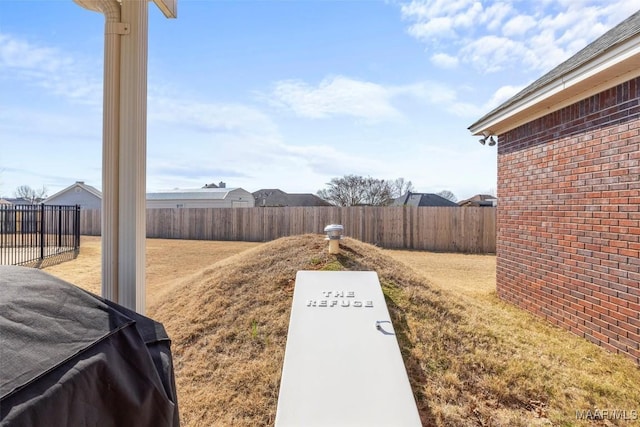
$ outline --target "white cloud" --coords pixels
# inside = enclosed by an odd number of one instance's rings
[[[299,146],[282,144],[278,147],[280,155],[288,156],[291,162],[305,167],[314,173],[331,176],[342,175],[347,171],[357,174],[367,175],[374,171],[384,169],[384,161],[376,160],[368,158],[366,154],[362,153],[355,155],[348,154],[330,146],[324,145],[313,145]]]
[[[446,37],[453,37],[455,34],[451,19],[447,17],[438,17],[425,21],[419,22],[409,27],[408,31],[410,35],[421,40],[426,41],[437,36],[441,38]]]
[[[259,133],[263,135],[272,135],[277,133],[276,127],[269,117],[257,109],[240,104],[230,104],[206,103],[172,97],[154,97],[149,99],[148,112],[149,120],[157,123],[174,125],[202,132],[224,132],[245,134],[250,133]]]
[[[524,86],[517,86],[507,85],[501,87],[497,89],[489,100],[482,108],[485,112],[491,110],[504,102],[522,90]]]
[[[411,25],[408,30],[409,34],[423,41],[429,41],[433,39],[449,37],[456,37],[456,29],[473,27],[483,11],[482,5],[480,2],[472,0],[444,0],[426,1],[414,0],[409,3],[401,6],[401,12],[403,17],[408,20],[415,20],[415,24]]]
[[[558,0],[527,4],[520,3],[515,6],[503,1],[483,2],[468,0],[451,1],[441,0],[412,0],[401,5],[401,16],[409,22],[407,29],[408,33],[428,46],[428,50],[437,49],[438,54],[430,54],[433,62],[435,55],[445,55],[458,58],[461,64],[468,64],[483,72],[493,72],[525,66],[533,72],[545,71],[560,63],[637,10],[637,4],[624,0]]]
[[[470,7],[466,7],[462,12],[455,15],[454,19],[454,23],[457,28],[469,28],[475,26],[478,21],[484,10],[482,4],[478,1],[474,1]]]
[[[0,107],[0,133],[17,135],[21,138],[26,139],[44,140],[62,137],[67,141],[88,140],[93,140],[100,137],[100,129],[93,126],[101,124],[101,115],[93,111],[81,116],[77,114],[73,115],[66,112],[61,112],[31,108],[22,108],[14,106],[10,108]]]
[[[458,117],[471,118],[478,117],[507,99],[519,91],[522,87],[505,86],[501,88],[486,102],[480,105],[467,101],[465,93],[473,92],[474,88],[464,87],[452,87],[441,83],[433,82],[423,82],[395,88],[395,92],[399,95],[402,94],[409,95],[441,110],[446,111]]]
[[[494,95],[486,102],[481,105],[467,101],[465,93],[474,92],[474,88],[458,86],[454,87],[444,84],[436,82],[423,82],[412,85],[403,87],[402,90],[413,95],[428,104],[459,117],[471,118],[478,117],[507,99],[522,89],[522,87],[504,86],[498,89]]]
[[[58,49],[33,44],[10,35],[0,33],[0,74],[9,73],[27,83],[44,89],[51,93],[79,103],[98,105],[102,97],[102,67],[95,64],[87,64],[68,56]]]
[[[341,175],[348,172],[352,173],[367,174],[384,167],[384,162],[367,157],[364,153],[353,154],[339,146],[322,143],[300,145],[286,140],[270,117],[251,105],[209,103],[167,95],[150,98],[149,113],[151,133],[149,137],[149,189],[202,186],[207,181],[223,179],[233,186],[244,186],[251,191],[256,190],[255,177],[270,177],[265,186],[283,186],[289,191],[295,191],[296,186],[305,188],[311,179],[318,181],[318,177]],[[352,81],[346,84],[349,79],[342,78],[342,83],[338,83],[325,93],[318,94],[306,84],[297,82],[293,87],[303,92],[308,89],[311,93],[309,100],[301,93],[291,97],[289,106],[300,110],[307,116],[316,117],[344,114],[343,107],[335,108],[333,90],[343,89],[359,100],[367,95],[378,96],[384,91],[385,97],[400,96],[409,90],[390,89],[370,83]],[[175,139],[178,145],[157,146],[154,142],[154,136],[161,134],[166,138]],[[351,98],[347,97],[346,103],[358,110]],[[361,111],[355,113],[367,117],[378,117]],[[299,97],[303,98],[302,105],[295,104]],[[320,177],[319,188],[324,180]],[[352,87],[360,88],[361,93]]]
[[[41,72],[56,72],[69,61],[61,58],[60,52],[52,48],[40,47],[35,46],[23,40],[17,39],[5,34],[0,34],[0,67],[4,68],[41,70]]]
[[[448,96],[442,98],[433,104],[438,105],[445,110],[459,117],[476,118],[481,116],[492,110],[499,105],[510,98],[521,90],[524,86],[518,86],[506,85],[497,89],[487,101],[481,104],[477,104],[466,101],[464,94],[474,89],[470,88],[464,88],[459,91],[449,90]]]
[[[531,16],[525,15],[517,15],[506,22],[502,27],[502,34],[508,37],[522,35],[524,34],[536,25],[537,21]]]
[[[532,36],[529,41],[529,48],[523,46],[521,54],[528,56],[528,64],[533,68],[539,70],[549,70],[563,62],[569,55],[568,51],[561,45],[557,44],[555,40],[555,35],[553,31],[549,30],[542,30],[537,34]]]
[[[511,62],[520,64],[522,59],[526,56],[527,50],[523,44],[504,37],[488,35],[467,44],[460,52],[464,61],[469,63],[479,70],[485,72],[490,72],[499,71]]]
[[[163,137],[177,140],[177,144],[161,148],[155,145],[153,135],[149,139],[149,189],[200,186],[209,181],[223,180],[233,186],[241,186],[251,191],[259,189],[256,181],[268,178],[264,185],[284,188],[288,191],[313,191],[321,188],[330,178],[348,173],[377,176],[384,175],[394,176],[404,174],[411,179],[420,179],[419,170],[424,168],[424,161],[414,162],[420,165],[400,173],[389,163],[388,158],[375,151],[351,150],[350,146],[342,146],[329,137],[325,143],[322,137],[311,143],[286,139],[269,116],[255,107],[239,104],[230,105],[205,103],[171,96],[150,99],[150,126],[153,132],[160,132],[158,125],[167,124],[174,132]],[[426,81],[404,85],[390,86],[353,80],[346,77],[331,77],[314,86],[300,81],[279,82],[274,88],[286,88],[286,97],[277,98],[271,94],[278,104],[306,117],[319,118],[338,116],[352,116],[376,119],[394,117],[401,114],[400,110],[393,108],[390,103],[401,105],[406,100],[415,107],[415,102],[421,102],[466,117],[477,116],[486,106],[475,106],[460,99],[459,88]],[[392,109],[393,113],[375,114],[354,106],[355,102],[379,102]],[[339,87],[350,94],[345,101],[354,111],[349,110],[344,106],[336,107],[336,98],[345,100],[333,92]],[[379,107],[367,106],[375,111],[379,111]],[[177,131],[174,124],[181,124]]]
[[[177,106],[173,109],[163,102],[153,114],[153,133],[161,132],[163,137],[177,140],[176,144],[160,146],[154,144],[154,134],[149,135],[149,189],[184,188],[201,186],[206,182],[225,180],[229,186],[240,186],[250,191],[257,190],[260,186],[281,187],[287,191],[315,191],[333,176],[339,176],[346,173],[371,174],[385,167],[385,161],[374,159],[375,153],[351,153],[348,146],[342,147],[329,137],[326,143],[309,143],[288,140],[281,135],[277,127],[267,116],[250,106],[240,105],[211,105],[195,103],[185,99],[173,100]],[[157,129],[159,124],[168,124],[167,133]],[[180,124],[180,128],[176,130],[176,124]]]
[[[431,56],[431,62],[435,65],[442,68],[448,69],[452,69],[457,67],[459,63],[459,59],[457,57],[449,55],[445,53],[437,53]]]
[[[396,88],[395,91],[398,95],[402,94],[411,96],[431,104],[445,106],[456,101],[456,91],[447,85],[431,82],[421,82]]]
[[[401,9],[403,16],[409,18],[428,19],[443,15],[457,15],[462,14],[469,10],[473,9],[478,2],[475,0],[412,0],[411,2],[402,4]]]
[[[436,107],[441,110],[448,111],[458,116],[471,117],[481,112],[480,108],[460,100],[458,88],[432,81],[426,81],[394,86],[384,86],[376,83],[357,81],[342,76],[325,79],[316,87],[300,81],[287,81],[277,83],[273,92],[267,96],[262,96],[278,107],[285,108],[300,116],[315,119],[323,119],[339,116],[351,116],[365,119],[371,123],[392,120],[409,116],[414,111],[401,109],[405,101],[416,101]],[[442,59],[452,61],[456,58]]]
[[[372,121],[395,119],[401,117],[400,112],[390,103],[394,92],[379,84],[351,79],[343,76],[337,76],[324,79],[315,87],[298,80],[278,81],[269,97],[274,104],[291,110],[299,116],[310,118],[325,118],[339,115],[357,117]]]
[[[486,25],[487,30],[491,32],[498,32],[507,16],[512,13],[513,9],[511,5],[507,3],[503,3],[499,2],[493,4],[487,8],[480,17],[479,24],[483,24]]]

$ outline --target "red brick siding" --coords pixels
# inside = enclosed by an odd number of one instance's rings
[[[500,135],[498,147],[498,200],[497,287],[501,297],[614,352],[626,354],[640,364],[640,77],[610,89]]]

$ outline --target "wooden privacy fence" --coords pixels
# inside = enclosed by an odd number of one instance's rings
[[[285,236],[309,233],[324,234],[324,227],[332,223],[344,225],[344,235],[386,248],[429,250],[434,251],[474,253],[495,253],[496,243],[496,208],[486,207],[259,207],[255,208],[199,208],[147,209],[147,237],[196,240],[247,241],[269,241]],[[100,210],[82,210],[82,235],[100,235]]]

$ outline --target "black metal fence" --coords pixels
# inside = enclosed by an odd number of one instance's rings
[[[41,266],[44,260],[60,257],[75,257],[80,247],[80,206],[42,205],[0,205],[0,265],[26,265]]]

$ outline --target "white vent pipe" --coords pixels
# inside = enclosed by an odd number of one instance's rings
[[[330,224],[325,227],[324,230],[327,234],[326,240],[329,240],[329,254],[338,254],[340,251],[339,242],[342,238],[344,227],[338,224]]]

